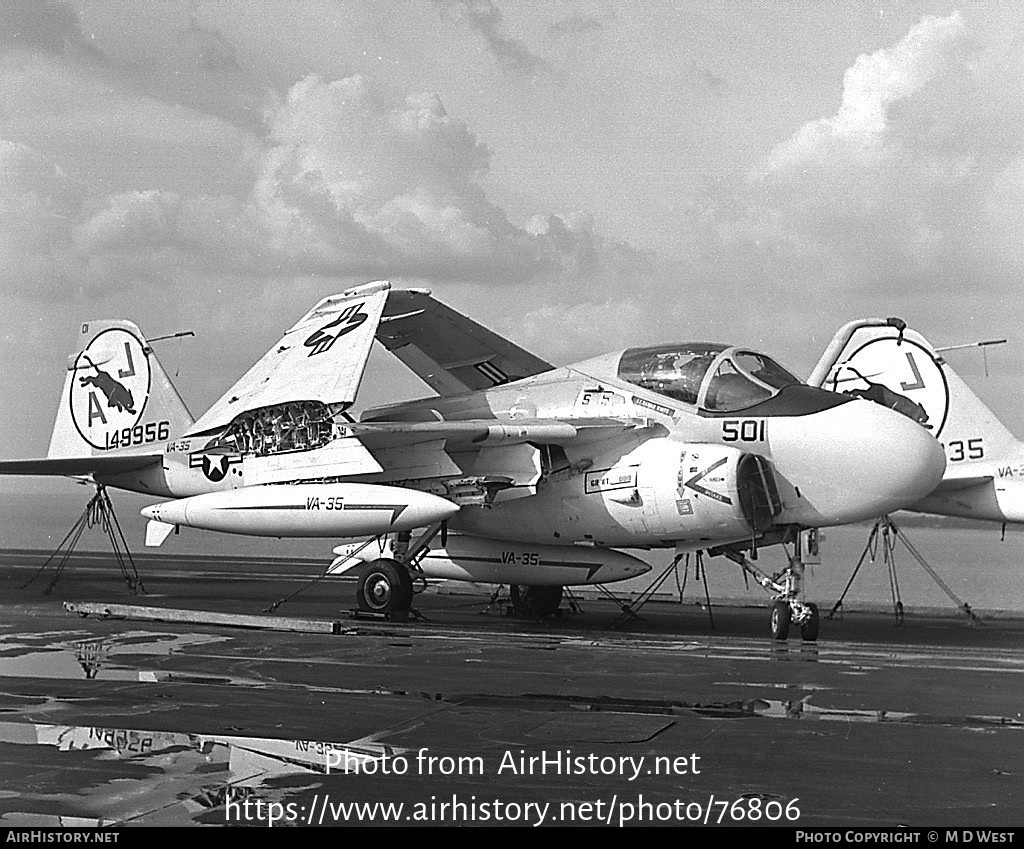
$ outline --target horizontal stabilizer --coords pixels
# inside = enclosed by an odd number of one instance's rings
[[[287,331],[281,340],[234,385],[190,430],[189,435],[213,432],[224,427],[241,413],[251,410],[302,401],[319,401],[325,404],[351,405],[357,393],[390,286],[386,281],[377,281],[324,299]]]
[[[150,455],[95,456],[68,458],[55,458],[0,461],[0,474],[13,475],[32,475],[76,477],[95,474],[108,475],[116,475],[138,470],[161,462],[162,454]]]
[[[979,486],[993,482],[994,477],[990,475],[981,475],[983,476],[959,477],[945,478],[939,483],[934,492],[937,493],[954,492]]]

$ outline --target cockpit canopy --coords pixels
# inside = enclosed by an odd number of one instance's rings
[[[711,343],[685,343],[627,349],[620,359],[618,371],[619,378],[672,399],[697,406],[711,412],[731,412],[741,410],[770,399],[784,387],[803,382],[766,355],[735,347]]]

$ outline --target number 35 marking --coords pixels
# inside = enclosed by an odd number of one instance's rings
[[[983,438],[973,438],[966,441],[966,450],[964,440],[953,440],[948,443],[948,448],[950,452],[949,460],[952,462],[962,461],[966,459],[973,460],[982,459],[984,456]]]

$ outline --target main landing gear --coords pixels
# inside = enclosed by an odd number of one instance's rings
[[[774,597],[770,617],[770,633],[773,640],[784,641],[788,639],[791,629],[795,626],[799,628],[802,639],[811,643],[818,639],[820,627],[820,613],[817,605],[802,599],[802,584],[804,569],[800,534],[793,537],[794,549],[787,566],[780,572],[774,575],[769,575],[760,569],[739,550],[730,546],[715,550],[735,562],[763,588]]]
[[[361,610],[384,615],[399,613],[407,613],[411,607],[413,595],[413,582],[409,570],[398,561],[387,558],[382,558],[369,563],[364,567],[357,586],[357,601]]]
[[[440,533],[441,545],[445,545],[447,532],[442,522],[429,527],[414,539],[409,532],[398,533],[386,554],[383,549],[380,558],[368,562],[360,568],[356,592],[357,610],[353,611],[354,616],[407,622],[410,613],[416,613],[412,606],[414,595],[426,586],[419,563],[428,550],[429,544]],[[511,608],[514,615],[526,619],[541,619],[554,615],[558,610],[563,597],[563,586],[510,585]]]
[[[440,531],[443,543],[446,532],[441,522],[430,526],[414,540],[409,532],[400,532],[392,545],[391,557],[383,557],[369,562],[361,568],[356,590],[356,598],[358,609],[354,614],[397,621],[407,621],[412,610],[412,600],[416,591],[414,587],[414,574],[422,579],[418,564],[427,551],[429,543]]]
[[[529,619],[540,619],[553,615],[558,609],[563,596],[563,586],[528,586],[510,585],[510,598],[513,611],[516,616]]]

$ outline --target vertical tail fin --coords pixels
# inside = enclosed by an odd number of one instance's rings
[[[901,335],[892,327],[865,327],[855,331],[830,368],[822,387],[840,392],[875,393],[873,400],[888,399],[884,403],[906,412],[908,408],[945,445],[950,461],[987,459],[1005,454],[1017,445],[1017,440],[955,372],[935,349],[921,334],[908,329]],[[903,403],[908,399],[917,409]],[[888,390],[887,396],[879,386]]]
[[[82,324],[76,339],[76,350],[68,359],[68,368],[47,456],[51,458],[89,457],[110,451],[129,449],[129,453],[152,453],[157,444],[184,433],[194,420],[138,327],[127,320],[101,320]]]

